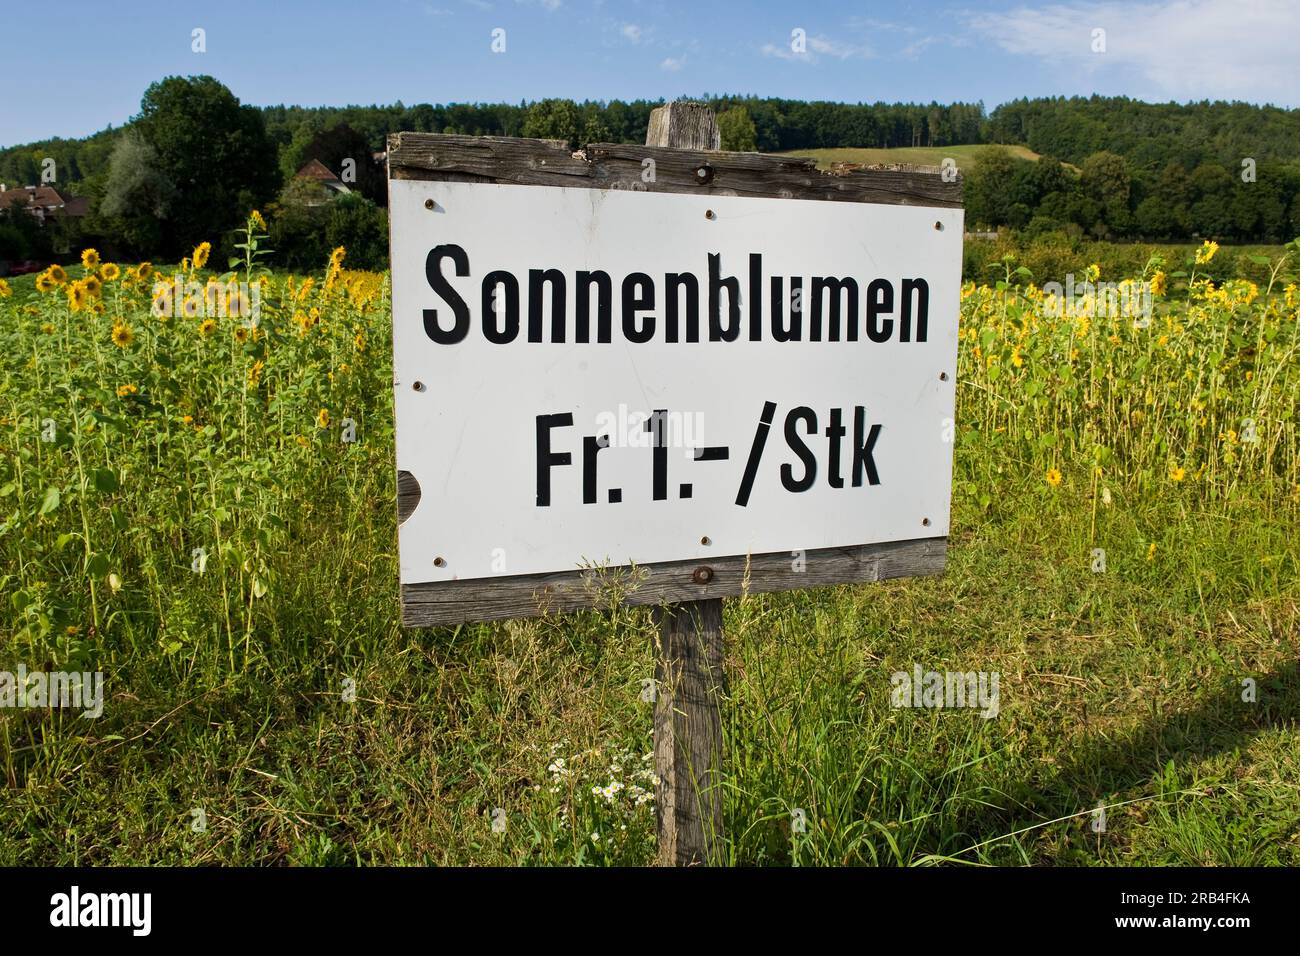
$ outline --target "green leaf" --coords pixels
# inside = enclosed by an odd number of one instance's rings
[[[39,511],[39,515],[45,515],[50,513],[57,509],[61,502],[61,495],[58,488],[54,487],[50,487],[46,491],[43,502]]]
[[[109,561],[107,555],[97,552],[89,557],[86,564],[86,570],[89,575],[93,577],[97,577],[101,576],[107,572],[109,567]]]
[[[119,482],[116,473],[111,469],[105,468],[95,469],[94,476],[94,483],[96,488],[102,493],[111,493],[117,491],[119,487]]]

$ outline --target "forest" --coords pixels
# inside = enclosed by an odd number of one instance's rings
[[[336,245],[348,245],[355,263],[381,269],[386,259],[385,184],[380,154],[390,133],[404,131],[554,138],[570,142],[643,142],[650,112],[661,100],[585,101],[546,99],[529,103],[318,107],[245,105],[212,77],[169,77],[150,85],[130,122],[80,139],[54,139],[0,149],[0,183],[15,186],[51,183],[64,195],[89,197],[90,215],[41,228],[14,203],[0,210],[0,260],[67,258],[92,241],[121,257],[175,258],[204,237],[221,236],[224,249],[248,208],[267,211],[277,263],[291,267],[321,260]],[[1226,102],[1151,104],[1123,97],[1021,98],[987,111],[982,103],[836,103],[725,95],[701,96],[718,114],[724,149],[787,152],[816,149],[1023,145],[1039,156],[1030,160],[992,149],[964,177],[968,228],[1008,228],[1031,235],[1060,231],[1084,239],[1172,242],[1199,240],[1278,243],[1300,234],[1300,111]],[[319,186],[294,177],[313,158],[337,174],[351,160],[351,191],[341,201],[322,202]]]

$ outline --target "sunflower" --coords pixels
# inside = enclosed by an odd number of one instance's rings
[[[67,274],[63,267],[57,264],[52,264],[46,271],[53,282],[57,285],[62,285],[67,282]]]
[[[116,391],[117,396],[121,398],[127,397],[138,393],[138,388],[136,385],[127,383],[118,387]]]
[[[0,278],[0,298],[10,297],[12,291],[6,280]]]
[[[146,281],[153,275],[153,267],[151,262],[146,261],[141,263],[135,268],[135,273],[138,279],[142,281]]]
[[[46,293],[57,287],[55,283],[47,271],[39,275],[36,280],[35,287],[39,292]]]
[[[1179,466],[1171,468],[1169,475],[1170,480],[1175,483],[1183,481],[1186,475],[1185,467]]]
[[[1053,487],[1058,487],[1062,482],[1062,474],[1057,468],[1049,468],[1045,476],[1048,484]]]
[[[318,428],[327,428],[329,425],[329,413],[327,408],[321,408],[316,417],[316,423]]]
[[[93,248],[84,249],[81,255],[81,261],[84,268],[88,270],[96,270],[100,264],[100,257],[98,251]]]
[[[134,337],[133,333],[129,326],[120,323],[114,325],[111,335],[112,341],[115,346],[125,349],[130,345]]]
[[[211,245],[207,242],[201,242],[195,249],[193,254],[192,263],[194,269],[202,269],[207,263],[211,250]]]
[[[1158,271],[1153,274],[1150,282],[1152,296],[1160,296],[1165,294],[1167,287],[1167,277],[1163,271]]]
[[[267,225],[261,213],[255,209],[250,213],[249,220],[250,225],[255,227],[263,231],[267,231]]]
[[[237,342],[241,344],[245,343],[248,338],[248,328],[241,324],[234,329],[234,337]]]
[[[248,374],[248,382],[250,386],[255,387],[258,385],[264,368],[264,361],[258,358],[251,367]]]
[[[75,282],[68,286],[67,293],[69,306],[72,312],[80,312],[86,306],[89,296],[85,286],[80,282]]]
[[[216,331],[217,325],[216,321],[211,318],[206,318],[199,326],[199,333],[204,337],[210,337]]]
[[[91,274],[80,281],[90,297],[98,297],[102,291],[102,283],[97,275]]]
[[[121,273],[119,266],[113,263],[104,263],[99,270],[99,277],[105,282],[111,282],[116,280],[120,277]]]

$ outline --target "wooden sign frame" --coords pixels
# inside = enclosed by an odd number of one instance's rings
[[[762,154],[598,143],[573,152],[562,141],[400,132],[389,137],[388,159],[389,179],[489,183],[886,204],[961,209],[961,179],[947,180],[938,171],[906,166],[886,166],[830,172],[819,171],[811,160]],[[559,613],[608,604],[607,576],[622,575],[617,590],[623,604],[650,605],[716,599],[750,592],[769,592],[942,573],[946,557],[946,536],[866,545],[806,550],[802,570],[794,570],[790,551],[550,573],[409,584],[401,585],[402,622],[411,628]],[[420,488],[409,471],[397,474],[398,524],[413,512],[420,499]],[[654,182],[642,182],[646,159],[655,161]]]

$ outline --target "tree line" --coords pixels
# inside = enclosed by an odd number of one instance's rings
[[[403,131],[554,138],[570,142],[643,142],[651,112],[662,100],[586,101],[552,99],[514,104],[434,104],[328,107],[248,106],[212,77],[169,77],[148,87],[138,113],[126,126],[79,139],[53,139],[0,150],[0,182],[15,186],[45,182],[53,160],[54,185],[66,194],[88,196],[92,212],[83,222],[61,222],[39,231],[12,210],[0,210],[0,258],[56,257],[89,237],[112,249],[117,256],[179,258],[196,242],[229,234],[251,207],[270,211],[273,244],[283,265],[308,264],[332,243],[352,245],[351,263],[382,265],[386,243],[384,174],[371,155],[384,150],[388,133]],[[986,113],[982,103],[941,104],[808,102],[771,97],[709,95],[701,98],[717,112],[725,149],[774,151],[854,147],[884,148],[1019,143],[1043,155],[1038,163],[991,151],[966,177],[967,223],[1030,230],[1066,229],[1102,238],[1283,240],[1300,233],[1300,112],[1240,103],[1149,104],[1121,97],[1019,99]],[[313,157],[339,175],[344,160],[351,160],[351,195],[325,203],[318,187],[293,177]]]

